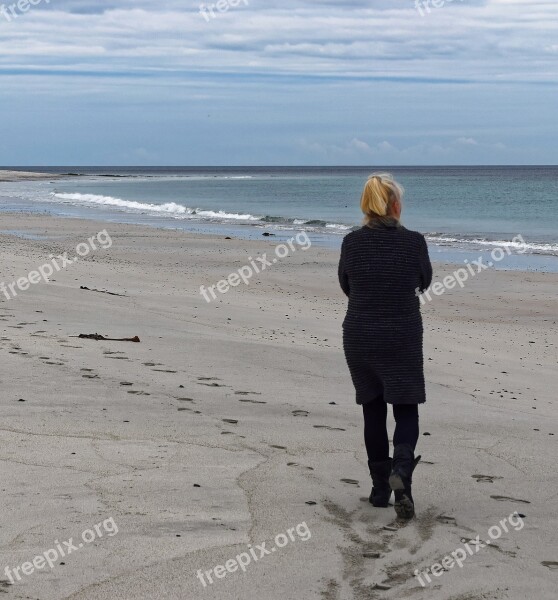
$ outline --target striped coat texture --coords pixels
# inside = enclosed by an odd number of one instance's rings
[[[341,287],[349,299],[347,314],[343,324],[343,337],[345,356],[356,391],[357,404],[365,404],[382,399],[389,404],[420,404],[426,401],[423,362],[423,327],[417,290],[425,290],[431,285],[432,269],[425,239],[420,233],[408,230],[390,218],[386,222],[364,227],[347,235],[343,241],[339,266],[339,279]]]

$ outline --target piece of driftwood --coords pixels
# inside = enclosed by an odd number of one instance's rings
[[[107,294],[110,295],[123,297],[126,295],[102,290],[88,288],[87,286],[80,286],[80,289],[83,290],[90,291]]]
[[[98,341],[120,341],[140,343],[140,339],[137,335],[131,338],[109,338],[99,334],[95,333],[96,334],[80,334],[77,336],[68,336],[71,337],[75,337],[83,339],[90,339]]]

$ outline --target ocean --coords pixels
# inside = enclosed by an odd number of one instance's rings
[[[420,231],[426,235],[433,259],[457,263],[488,253],[498,245],[514,250],[497,264],[495,268],[558,271],[558,167],[350,167],[244,168],[238,167],[208,168],[144,167],[132,168],[66,167],[32,167],[36,171],[68,174],[66,178],[47,181],[0,183],[0,211],[12,210],[140,224],[203,233],[213,233],[251,238],[261,237],[263,232],[273,233],[279,242],[302,230],[307,231],[313,243],[338,248],[344,235],[361,223],[360,196],[365,179],[372,171],[391,172],[405,187],[402,222],[408,228]],[[526,242],[518,248],[518,235]]]

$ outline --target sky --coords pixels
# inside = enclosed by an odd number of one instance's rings
[[[558,4],[557,0],[419,0],[418,8],[413,0],[222,0],[203,4],[190,0],[20,0],[21,11],[11,0],[0,0],[0,164],[5,166],[104,165],[211,165],[435,165],[558,164]]]

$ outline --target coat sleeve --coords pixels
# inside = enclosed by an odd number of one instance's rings
[[[338,270],[338,276],[340,285],[344,293],[349,296],[350,292],[350,288],[348,276],[345,269],[346,251],[346,244],[344,239],[342,244],[341,253]]]
[[[432,282],[433,272],[431,262],[429,256],[427,243],[423,235],[421,238],[420,266],[421,288],[420,291],[423,292],[429,288]]]

